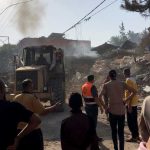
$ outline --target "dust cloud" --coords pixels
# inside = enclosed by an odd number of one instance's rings
[[[26,3],[21,4],[17,6],[18,11],[17,16],[17,23],[16,21],[17,28],[22,34],[26,34],[32,32],[32,33],[38,29],[41,25],[42,21],[42,17],[44,16],[45,12],[44,5],[41,0],[32,0]]]
[[[89,43],[79,42],[75,43],[75,42],[71,44],[70,45],[70,46],[65,48],[64,46],[63,50],[64,49],[65,56],[69,57],[71,56],[79,58],[80,57],[97,57],[97,53],[93,51],[91,51],[91,45]]]

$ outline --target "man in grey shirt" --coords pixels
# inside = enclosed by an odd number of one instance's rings
[[[117,79],[117,74],[115,70],[111,70],[109,73],[110,81],[109,81],[105,83],[99,96],[101,102],[103,96],[107,96],[108,100],[108,106],[105,106],[105,110],[107,110],[109,114],[109,118],[111,129],[113,142],[114,146],[114,150],[118,150],[118,145],[117,134],[118,132],[119,142],[119,150],[124,150],[124,131],[125,113],[125,103],[129,101],[135,94],[135,90],[126,85],[125,83],[118,80]],[[129,97],[126,98],[128,99],[123,100],[124,96],[124,91],[127,90],[131,93]]]

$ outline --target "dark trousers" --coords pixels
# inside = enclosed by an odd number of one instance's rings
[[[127,121],[129,129],[132,135],[132,138],[136,138],[139,137],[138,127],[137,116],[137,106],[133,106],[132,109],[132,111],[130,112],[127,111]]]
[[[113,142],[114,146],[114,150],[118,150],[118,141],[117,134],[119,138],[119,150],[124,150],[124,127],[125,119],[125,115],[115,115],[111,113],[109,113],[109,118],[111,129]]]
[[[98,106],[99,105],[95,104],[90,105],[86,104],[85,109],[86,113],[91,119],[92,120],[95,127],[96,130],[97,125],[98,111]]]
[[[17,150],[44,150],[43,141],[43,137],[41,129],[37,129],[33,131],[21,139],[18,146]]]

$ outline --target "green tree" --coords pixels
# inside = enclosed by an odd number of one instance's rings
[[[124,23],[122,22],[120,26],[119,27],[119,35],[115,36],[112,36],[110,39],[109,43],[117,46],[120,46],[128,39],[125,31]]]
[[[140,33],[136,33],[133,31],[129,30],[127,33],[127,38],[131,41],[135,43],[139,43],[141,39],[141,37]]]
[[[123,21],[119,27],[120,31],[119,30],[120,36],[121,43],[124,43],[127,39],[127,38],[126,34],[125,29]]]
[[[109,43],[113,45],[119,46],[123,43],[122,42],[120,38],[120,36],[112,36],[110,39]]]
[[[140,13],[141,14],[144,16],[149,16],[150,14],[150,0],[131,0],[133,1],[129,0],[122,0],[123,4],[120,6],[126,10]]]
[[[145,27],[145,30],[142,31],[141,36],[143,38],[147,37],[149,34],[149,33]]]

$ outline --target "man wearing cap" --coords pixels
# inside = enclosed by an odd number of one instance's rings
[[[94,75],[89,75],[87,78],[87,82],[82,85],[82,95],[84,99],[85,105],[85,110],[87,115],[93,120],[95,126],[95,130],[97,125],[98,111],[98,107],[100,107],[102,114],[103,112],[103,110],[102,105],[104,104],[101,104],[98,98],[98,92],[96,86],[94,84]],[[98,138],[99,141],[102,141],[102,138]]]

